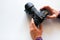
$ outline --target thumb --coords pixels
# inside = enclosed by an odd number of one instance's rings
[[[31,20],[30,27],[32,28],[36,28],[36,26],[34,22],[33,17]]]
[[[56,18],[56,15],[54,14],[52,15],[48,15],[47,17],[48,19],[52,19]]]

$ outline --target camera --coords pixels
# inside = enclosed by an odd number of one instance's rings
[[[39,27],[39,26],[47,16],[48,14],[49,16],[49,11],[45,9],[38,11],[34,6],[32,3],[29,2],[25,4],[25,12],[29,15],[34,19],[34,22],[37,27]]]

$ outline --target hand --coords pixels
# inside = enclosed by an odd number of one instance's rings
[[[48,15],[47,18],[51,19],[56,18],[58,18],[56,17],[60,14],[59,13],[58,11],[53,9],[49,6],[45,6],[42,8],[40,9],[45,9],[49,11],[51,15]]]
[[[34,23],[33,17],[31,20],[30,27],[30,32],[33,40],[34,40],[38,37],[41,37],[42,35],[42,26],[41,24],[39,28],[36,27],[36,25]]]

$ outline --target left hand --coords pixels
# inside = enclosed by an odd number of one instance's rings
[[[49,11],[51,15],[46,16],[48,17],[46,18],[51,19],[57,18],[58,14],[59,16],[59,11],[58,11],[54,9],[49,6],[45,6],[41,8],[41,10],[45,9]]]
[[[42,37],[42,26],[41,23],[39,28],[38,29],[34,23],[33,17],[31,20],[30,27],[30,32],[33,40],[34,40],[38,37]]]

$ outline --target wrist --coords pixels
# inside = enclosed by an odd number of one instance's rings
[[[34,40],[43,40],[42,37],[38,37]]]
[[[58,18],[60,18],[60,10],[57,17]]]

